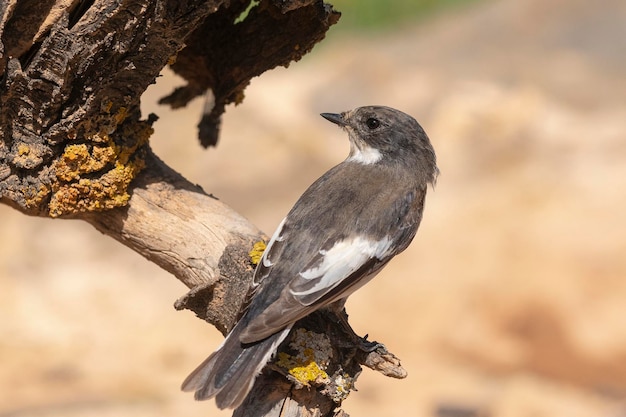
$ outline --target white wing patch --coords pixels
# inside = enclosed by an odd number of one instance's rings
[[[354,146],[352,147],[350,156],[346,160],[363,164],[368,165],[373,164],[381,160],[382,156],[379,150],[369,146],[364,145],[362,148],[358,146]]]
[[[324,256],[321,261],[315,267],[302,272],[299,275],[306,280],[317,280],[312,286],[300,291],[290,290],[295,297],[304,297],[316,293],[324,294],[339,284],[344,279],[360,268],[364,263],[373,258],[382,259],[388,255],[392,242],[388,237],[378,241],[375,241],[358,236],[354,238],[337,242],[333,247],[328,250],[320,250],[320,254]]]
[[[262,264],[265,268],[269,268],[273,266],[273,262],[269,258],[269,254],[272,247],[275,242],[280,242],[285,238],[281,234],[282,230],[286,220],[286,218],[284,218],[279,225],[275,231],[266,247],[265,251],[263,253],[260,264]],[[257,280],[256,273],[253,281],[253,285],[257,285],[260,284],[260,279],[257,283],[256,278]]]

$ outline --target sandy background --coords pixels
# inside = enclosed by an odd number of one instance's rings
[[[243,105],[227,110],[219,148],[204,151],[196,144],[195,129],[202,102],[176,112],[155,105],[156,100],[180,81],[167,72],[143,97],[145,111],[160,115],[152,142],[157,153],[179,171],[237,209],[270,234],[301,192],[316,178],[347,155],[348,143],[341,131],[318,116],[321,111],[340,111],[367,104],[387,104],[412,114],[422,123],[437,150],[441,172],[436,190],[428,195],[424,224],[411,248],[347,303],[353,325],[401,357],[410,377],[399,382],[365,370],[353,395],[343,405],[352,416],[524,417],[626,417],[626,62],[626,3],[621,0],[588,1],[584,0],[495,0],[479,3],[388,32],[355,36],[333,30],[315,52],[290,68],[272,71],[253,81]],[[0,205],[0,416],[229,416],[209,402],[199,403],[177,389],[187,373],[219,344],[221,335],[186,312],[176,312],[171,304],[186,291],[173,277],[81,222],[29,218]]]

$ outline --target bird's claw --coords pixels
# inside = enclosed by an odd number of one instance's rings
[[[387,351],[385,346],[381,343],[374,341],[368,341],[367,339],[368,335],[366,335],[360,339],[358,347],[359,349],[366,353],[371,353],[378,350],[382,350],[383,352]]]

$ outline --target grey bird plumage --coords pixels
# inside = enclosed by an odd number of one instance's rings
[[[411,116],[389,107],[367,106],[339,114],[323,113],[323,117],[340,126],[348,132],[351,147],[348,158],[324,174],[306,190],[279,226],[270,241],[254,275],[254,294],[245,313],[219,348],[191,373],[183,383],[182,390],[195,392],[195,399],[215,398],[219,408],[235,408],[243,402],[258,375],[287,335],[295,322],[316,310],[337,301],[343,300],[374,277],[389,260],[406,248],[415,236],[420,223],[428,184],[434,184],[438,172],[434,150],[424,130]]]

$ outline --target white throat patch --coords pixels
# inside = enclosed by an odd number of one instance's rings
[[[351,155],[346,160],[367,165],[373,164],[381,160],[382,156],[379,150],[376,149],[369,146],[365,146],[362,148],[353,145]]]

